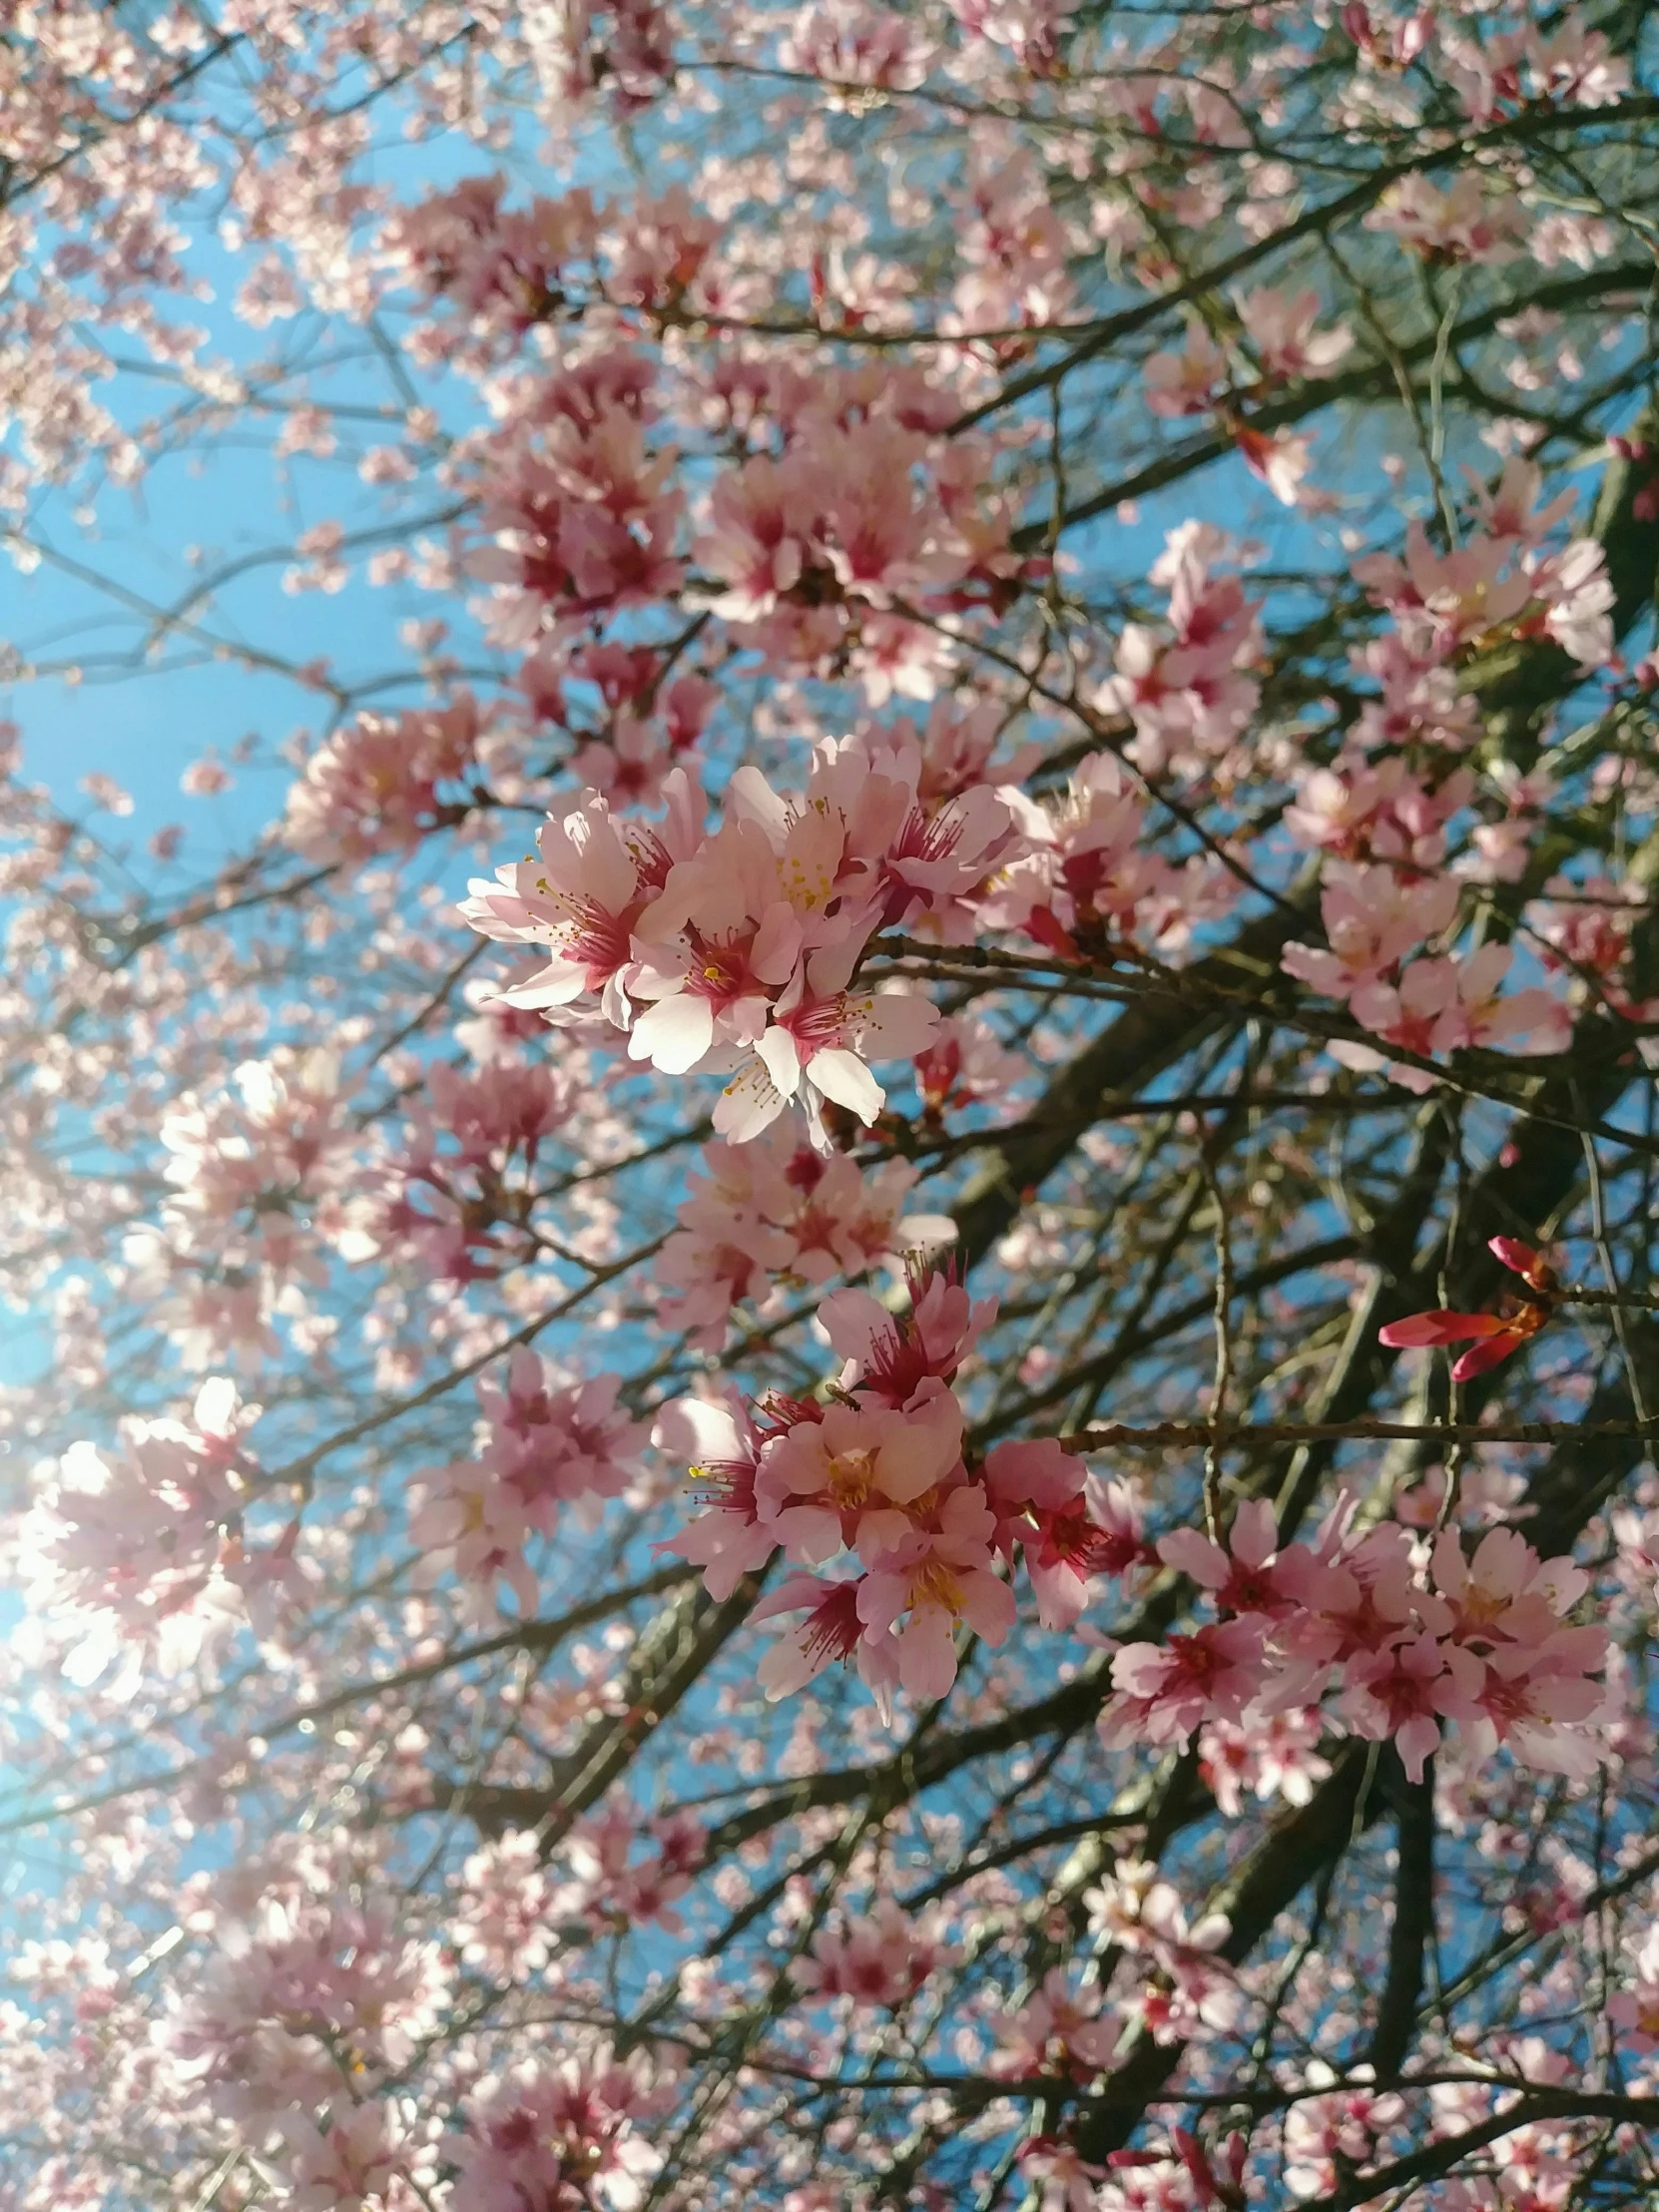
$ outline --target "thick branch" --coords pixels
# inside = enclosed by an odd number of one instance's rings
[[[1379,2079],[1391,2078],[1402,2066],[1415,2030],[1425,1950],[1433,1932],[1434,1866],[1433,1776],[1431,1763],[1419,1782],[1406,1778],[1395,1755],[1388,1759],[1384,1784],[1395,1805],[1396,1865],[1393,1913],[1390,1929],[1386,1977],[1368,2059]]]

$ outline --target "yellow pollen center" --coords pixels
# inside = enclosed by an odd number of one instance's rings
[[[942,1562],[933,1560],[920,1567],[913,1576],[911,1588],[911,1604],[930,1603],[941,1607],[956,1617],[963,1611],[963,1595],[960,1583],[952,1570]]]
[[[840,1454],[830,1461],[827,1486],[833,1501],[840,1510],[857,1510],[865,1504],[874,1482],[873,1453],[867,1449],[855,1449]]]
[[[1480,1585],[1472,1583],[1466,1587],[1462,1603],[1462,1611],[1466,1622],[1479,1626],[1487,1626],[1500,1617],[1507,1607],[1509,1600]]]

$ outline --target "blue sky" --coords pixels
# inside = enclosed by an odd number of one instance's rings
[[[90,773],[111,776],[134,795],[135,813],[124,825],[96,824],[101,832],[137,851],[164,823],[188,827],[187,873],[203,872],[279,809],[285,774],[272,765],[239,770],[236,790],[213,800],[183,798],[181,772],[212,747],[223,759],[247,733],[260,733],[263,753],[326,715],[327,703],[290,682],[235,662],[176,665],[201,650],[182,640],[165,646],[163,662],[111,679],[96,672],[95,655],[132,647],[145,633],[143,613],[117,604],[49,556],[29,575],[0,565],[0,642],[45,665],[85,656],[89,670],[79,685],[48,678],[0,687],[0,708],[23,726],[27,772],[80,811],[79,781]],[[246,371],[276,352],[315,363],[307,388],[316,396],[387,410],[385,426],[346,422],[335,458],[273,461],[274,418],[236,424],[222,440],[161,459],[135,493],[104,489],[90,525],[81,488],[43,495],[28,528],[64,561],[100,571],[147,602],[178,604],[217,562],[267,555],[308,524],[334,516],[351,531],[431,508],[431,487],[393,499],[358,482],[349,446],[396,441],[399,403],[364,334],[308,315],[258,332],[236,319],[230,304],[247,264],[227,254],[204,220],[196,226],[186,264],[213,287],[212,299],[178,301],[172,316],[207,329],[210,353]],[[396,632],[402,620],[445,615],[464,643],[471,629],[460,606],[403,586],[374,590],[357,574],[339,595],[282,593],[280,563],[253,568],[218,599],[215,630],[303,659],[324,658],[348,681],[409,666]],[[1091,569],[1124,578],[1144,573],[1170,525],[1196,511],[1263,537],[1272,560],[1307,561],[1313,534],[1326,561],[1340,561],[1336,525],[1289,514],[1233,461],[1147,505],[1134,524],[1104,519],[1072,541]],[[459,137],[410,143],[384,129],[366,173],[409,199],[495,162]],[[101,386],[98,396],[129,424],[176,404],[179,390],[154,377],[125,374]],[[451,429],[477,419],[476,395],[460,378],[413,371],[414,385]],[[602,136],[581,145],[572,175],[603,195],[631,193],[635,184]],[[557,190],[562,180],[543,163],[529,130],[504,159],[519,192]],[[352,345],[360,357],[328,368],[330,351]],[[140,351],[116,336],[113,352]]]
[[[331,517],[356,530],[432,506],[431,484],[396,499],[357,480],[353,454],[368,444],[397,442],[401,405],[364,332],[308,314],[258,331],[237,318],[231,302],[252,259],[226,252],[205,213],[198,213],[184,261],[213,296],[165,304],[168,319],[208,331],[208,355],[246,372],[276,355],[308,364],[307,390],[319,399],[385,410],[385,423],[344,422],[338,456],[274,459],[276,420],[267,413],[161,459],[134,492],[107,486],[91,501],[85,484],[41,494],[26,527],[56,554],[154,602],[176,606],[215,564],[269,554],[306,526]],[[92,659],[143,639],[145,618],[47,557],[27,575],[0,559],[0,643],[43,665],[86,656],[89,673],[79,684],[45,678],[0,686],[0,710],[22,726],[26,772],[79,811],[83,776],[111,775],[132,794],[136,808],[113,840],[138,848],[163,824],[184,822],[199,868],[209,866],[278,812],[287,776],[268,768],[239,773],[235,791],[210,801],[181,797],[180,774],[212,747],[223,759],[245,734],[259,732],[268,749],[298,729],[315,729],[329,704],[290,682],[234,661],[176,666],[190,645],[170,647],[163,661],[109,681],[93,672]],[[282,593],[281,562],[256,567],[218,598],[217,632],[302,660],[323,657],[349,682],[411,665],[396,634],[402,620],[442,614],[463,625],[462,609],[406,586],[372,589],[357,574],[339,595]],[[496,165],[516,174],[519,190],[557,190],[561,181],[525,131],[522,146],[488,156],[459,136],[410,142],[394,127],[398,110],[388,102],[384,127],[362,173],[408,200]],[[183,394],[164,377],[124,373],[99,385],[97,397],[127,426],[165,414]],[[451,430],[478,419],[475,394],[457,377],[412,370],[417,395]],[[602,138],[589,138],[577,151],[580,179],[602,193],[631,184]],[[108,349],[136,361],[143,349],[115,332]],[[358,357],[330,365],[333,354],[349,346]]]

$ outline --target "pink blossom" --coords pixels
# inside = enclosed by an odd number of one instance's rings
[[[1378,2144],[1401,2117],[1402,2100],[1394,2094],[1380,2095],[1373,2085],[1373,2069],[1361,2066],[1344,2088],[1301,2099],[1291,2107],[1286,2120],[1287,2180],[1298,2198],[1311,2198],[1339,2187],[1341,2172],[1366,2168],[1376,2160]],[[1337,2078],[1325,2061],[1315,2060],[1308,2071],[1309,2086],[1324,2089]]]
[[[482,1379],[477,1391],[488,1429],[483,1452],[524,1501],[531,1524],[551,1534],[560,1502],[591,1508],[592,1502],[621,1494],[640,1473],[640,1452],[647,1438],[647,1424],[633,1419],[616,1404],[622,1379],[612,1374],[575,1382],[528,1348],[519,1345],[509,1354],[502,1387]]]
[[[474,1167],[486,1163],[500,1171],[509,1155],[519,1151],[533,1167],[542,1142],[568,1122],[575,1108],[574,1088],[546,1064],[523,1065],[499,1061],[474,1075],[465,1075],[442,1063],[433,1067],[426,1082],[425,1111],[415,1126],[414,1163],[425,1168],[436,1162],[438,1133],[454,1139],[459,1162]]]
[[[544,1872],[538,1841],[531,1831],[514,1831],[483,1844],[463,1862],[450,1923],[462,1958],[505,1980],[527,1980],[545,1965],[553,1947],[549,1876]]]
[[[1650,1925],[1637,1942],[1627,1944],[1623,1963],[1627,1983],[1608,1998],[1608,2014],[1624,2033],[1633,2049],[1645,2055],[1659,2048],[1659,1924]]]
[[[1465,1708],[1469,1696],[1470,1664],[1463,1654],[1441,1647],[1431,1635],[1417,1634],[1377,1652],[1358,1652],[1347,1662],[1341,1710],[1359,1736],[1375,1740],[1392,1737],[1409,1780],[1420,1782],[1426,1759],[1440,1744],[1439,1718]]]
[[[1345,755],[1331,768],[1313,770],[1301,783],[1297,805],[1287,811],[1286,822],[1300,841],[1350,860],[1373,858],[1405,862],[1424,871],[1436,868],[1445,858],[1445,824],[1468,803],[1475,781],[1468,771],[1454,772],[1429,791],[1396,756],[1369,764]]]
[[[797,1962],[792,1972],[798,1985],[819,1997],[848,1996],[857,2004],[895,2007],[910,1999],[939,1965],[953,1962],[956,1953],[938,1939],[935,1924],[927,1917],[912,1922],[892,1899],[879,1899],[869,1914],[848,1916],[842,1929],[824,1929],[813,1937],[810,1954]]]
[[[730,620],[752,622],[772,612],[779,598],[792,590],[802,574],[806,546],[816,530],[818,504],[825,490],[817,466],[799,453],[779,463],[760,455],[746,462],[741,470],[718,477],[710,493],[707,530],[693,549],[700,564],[729,587],[714,601],[714,611]]]
[[[869,1126],[884,1105],[885,1095],[869,1071],[868,1060],[908,1058],[925,1049],[936,1027],[937,1011],[929,1000],[897,991],[854,993],[834,988],[810,996],[811,962],[774,1006],[774,1018],[756,1041],[756,1055],[727,1087],[714,1113],[715,1127],[739,1143],[769,1124],[787,1100],[801,1095],[817,1128],[823,1101],[830,1100]]]
[[[1293,294],[1279,287],[1265,286],[1236,295],[1236,305],[1248,337],[1258,355],[1267,378],[1306,378],[1323,373],[1352,349],[1353,334],[1344,323],[1319,332],[1314,328],[1322,306],[1318,292],[1311,288]]]
[[[405,2099],[351,2101],[348,2097],[331,2108],[323,2125],[307,2114],[291,2110],[275,2116],[282,2143],[276,2162],[283,2169],[284,2202],[296,2212],[332,2212],[367,2201],[395,2202],[406,2179],[428,2188],[436,2183],[437,2152],[429,2133],[411,2124],[413,2114]]]
[[[1124,1859],[1098,1887],[1083,1894],[1091,1931],[1133,1959],[1133,2010],[1157,2041],[1192,2041],[1234,2026],[1239,2012],[1239,1994],[1231,1968],[1218,1955],[1232,1933],[1226,1916],[1211,1913],[1190,1926],[1177,1890],[1148,1862]]]
[[[331,1899],[314,1886],[273,1881],[269,1868],[263,1896],[246,1919],[222,1916],[205,1968],[163,2031],[183,2070],[208,2082],[213,2101],[222,2111],[269,2123],[288,2104],[314,2109],[349,2088],[358,2095],[382,2085],[409,2063],[449,1995],[448,1977],[433,1943],[400,1935],[383,1901]]]
[[[862,1577],[830,1583],[805,1573],[791,1575],[755,1607],[748,1618],[756,1624],[803,1612],[807,1617],[782,1633],[762,1657],[757,1677],[770,1701],[794,1694],[830,1664],[865,1655],[864,1627],[856,1609]]]
[[[1231,1930],[1225,1916],[1209,1914],[1190,1925],[1178,1891],[1148,1860],[1125,1858],[1117,1861],[1111,1874],[1082,1897],[1091,1932],[1127,1951],[1167,1959],[1184,1950],[1215,1951],[1226,1939]]]
[[[688,1462],[688,1478],[702,1490],[709,1503],[667,1546],[705,1569],[705,1587],[720,1602],[731,1596],[745,1575],[764,1565],[777,1548],[778,1538],[761,1520],[756,1495],[756,1474],[762,1441],[740,1401],[715,1402],[698,1398],[681,1398],[662,1408],[653,1431],[653,1443],[670,1457]]]
[[[912,475],[924,452],[922,440],[895,422],[877,420],[848,428],[820,448],[825,472],[824,535],[830,568],[844,593],[878,607],[889,606],[895,594],[907,596],[951,574],[954,565],[941,519],[926,492],[913,484]]]
[[[1227,358],[1202,322],[1189,321],[1185,342],[1179,353],[1161,351],[1148,358],[1142,374],[1147,407],[1156,415],[1177,417],[1202,412],[1209,406],[1217,387],[1227,381]]]
[[[1328,862],[1320,901],[1330,950],[1293,942],[1281,958],[1285,970],[1328,996],[1348,999],[1364,986],[1381,982],[1382,975],[1417,945],[1447,929],[1455,916],[1459,886],[1449,877],[1412,878],[1388,865]]]
[[[50,1618],[70,1645],[62,1670],[75,1683],[88,1685],[119,1661],[109,1690],[116,1697],[132,1696],[147,1658],[167,1678],[193,1663],[207,1646],[223,1641],[248,1614],[244,1586],[258,1579],[253,1557],[243,1542],[243,1517],[253,1490],[254,1464],[239,1436],[259,1416],[259,1406],[240,1407],[233,1383],[217,1377],[204,1383],[196,1398],[194,1426],[167,1419],[129,1422],[119,1445],[101,1450],[87,1440],[71,1445],[41,1487],[21,1529],[20,1560],[31,1609]]]
[[[1436,1634],[1481,1661],[1484,1672],[1463,1670],[1468,1704],[1458,1713],[1459,1725],[1485,1757],[1504,1743],[1523,1764],[1580,1777],[1594,1771],[1595,1748],[1592,1736],[1578,1725],[1600,1713],[1608,1701],[1605,1688],[1588,1677],[1607,1662],[1608,1640],[1603,1628],[1563,1626],[1564,1616],[1588,1586],[1588,1576],[1565,1557],[1543,1562],[1516,1531],[1497,1527],[1484,1536],[1471,1561],[1465,1561],[1460,1540],[1450,1529],[1437,1536],[1433,1551],[1435,1598],[1424,1610]]]
[[[1523,1765],[1583,1782],[1595,1774],[1601,1756],[1597,1731],[1585,1724],[1615,1718],[1605,1685],[1589,1678],[1589,1670],[1605,1663],[1608,1648],[1605,1630],[1593,1627],[1560,1629],[1537,1647],[1500,1645],[1483,1654],[1483,1674],[1477,1683],[1465,1668],[1464,1704],[1457,1713],[1460,1732],[1468,1737],[1476,1757],[1490,1757],[1501,1744]]]
[[[854,0],[820,0],[820,4],[803,9],[789,37],[780,46],[780,59],[784,67],[826,80],[829,86],[912,90],[926,79],[928,47],[909,23]]]
[[[1528,571],[1533,590],[1545,608],[1543,624],[1548,635],[1585,669],[1601,668],[1613,655],[1612,611],[1616,600],[1601,544],[1593,538],[1574,539],[1560,555],[1546,560],[1532,556]]]
[[[1124,2033],[1124,2020],[1104,2007],[1104,1991],[1094,1982],[1073,1988],[1064,1967],[1050,1967],[1037,1990],[1020,2008],[991,2016],[999,2047],[989,2063],[993,2073],[1018,2080],[1046,2073],[1057,2073],[1084,2080],[1110,2065]]]
[[[1296,1807],[1310,1803],[1316,1786],[1331,1773],[1330,1763],[1318,1751],[1323,1733],[1317,1711],[1291,1709],[1262,1714],[1248,1709],[1241,1721],[1207,1721],[1199,1736],[1200,1772],[1221,1811],[1231,1818],[1238,1818],[1247,1792],[1265,1804],[1279,1798]]]
[[[879,1551],[910,1534],[908,1507],[942,1482],[960,1456],[961,1410],[949,1392],[940,1390],[903,1411],[859,1404],[829,1404],[818,1421],[798,1424],[764,1446],[755,1491],[763,1522],[789,1555],[812,1565],[830,1560],[843,1546],[858,1549],[867,1563]]]
[[[984,1483],[1000,1514],[997,1542],[1007,1555],[1017,1541],[1038,1603],[1039,1618],[1046,1629],[1070,1628],[1089,1602],[1091,1577],[1122,1571],[1131,1559],[1145,1556],[1143,1548],[1134,1538],[1127,1558],[1112,1526],[1095,1518],[1103,1495],[1099,1485],[1089,1486],[1083,1465],[1052,1438],[996,1443],[985,1456]]]
[[[1280,1585],[1273,1572],[1278,1550],[1278,1531],[1273,1509],[1265,1500],[1251,1499],[1241,1503],[1230,1530],[1226,1549],[1191,1529],[1176,1530],[1157,1543],[1158,1557],[1207,1588],[1219,1610],[1242,1614],[1278,1614],[1290,1609],[1296,1602]]]
[[[525,1499],[488,1461],[456,1462],[411,1486],[409,1524],[411,1538],[421,1549],[428,1574],[447,1568],[463,1583],[475,1585],[486,1598],[493,1598],[496,1581],[506,1582],[522,1617],[534,1616],[539,1584],[523,1553],[533,1531]]]
[[[688,1339],[697,1348],[718,1349],[728,1338],[727,1317],[735,1304],[747,1299],[764,1314],[777,1306],[785,1282],[825,1283],[838,1273],[856,1275],[879,1263],[897,1268],[905,1251],[950,1242],[954,1227],[946,1216],[902,1212],[918,1171],[894,1159],[864,1173],[847,1155],[823,1156],[778,1122],[759,1139],[741,1146],[719,1141],[704,1150],[708,1178],[695,1178],[655,1270],[660,1284],[673,1294],[659,1309],[668,1326],[696,1324]]]
[[[498,869],[498,885],[475,881],[460,910],[466,921],[486,935],[511,941],[543,943],[553,954],[545,968],[507,993],[510,1004],[543,1009],[568,1007],[587,994],[597,994],[607,1018],[626,1028],[631,1015],[625,988],[635,972],[632,929],[663,885],[674,857],[698,833],[698,797],[690,784],[671,778],[670,809],[661,836],[619,831],[604,801],[592,794],[560,821],[549,820],[537,836],[540,859]]]
[[[1461,1643],[1510,1641],[1532,1646],[1548,1637],[1588,1586],[1589,1576],[1565,1557],[1541,1562],[1532,1547],[1514,1529],[1494,1528],[1483,1536],[1471,1560],[1465,1560],[1461,1540],[1452,1529],[1442,1530],[1435,1539],[1432,1555],[1434,1589],[1446,1606],[1435,1631]]]
[[[1273,1692],[1272,1706],[1303,1701],[1291,1686],[1318,1678],[1329,1663],[1339,1663],[1356,1653],[1372,1654],[1392,1647],[1409,1628],[1416,1598],[1409,1538],[1403,1527],[1384,1523],[1370,1529],[1357,1540],[1340,1540],[1340,1520],[1317,1549],[1302,1545],[1290,1546],[1279,1563],[1279,1579],[1298,1601],[1300,1610],[1287,1616],[1277,1631],[1283,1650],[1292,1662],[1289,1679]]]
[[[1210,524],[1190,523],[1168,534],[1165,552],[1152,567],[1150,580],[1170,589],[1168,625],[1154,629],[1134,622],[1124,627],[1116,652],[1116,674],[1099,690],[1096,703],[1101,712],[1128,714],[1136,727],[1133,759],[1146,774],[1157,774],[1173,761],[1197,765],[1225,754],[1250,719],[1260,692],[1247,673],[1261,647],[1257,603],[1247,600],[1239,577],[1214,572],[1232,553],[1229,540]]]
[[[909,1696],[920,1703],[941,1698],[950,1690],[958,1667],[953,1633],[959,1621],[992,1647],[1002,1644],[1013,1626],[1016,1608],[1012,1590],[990,1570],[994,1519],[980,1489],[969,1482],[949,1492],[938,1507],[936,1527],[914,1527],[876,1554],[858,1593],[858,1611],[870,1641],[878,1645],[894,1628],[899,1681]]]
[[[556,2061],[528,2059],[483,2080],[464,2102],[465,2126],[453,2141],[460,2190],[479,2212],[522,2212],[527,2203],[595,2202],[611,2212],[635,2212],[663,2159],[647,2132],[660,2102],[646,2062],[638,2056],[617,2062],[603,2045],[593,2055]]]
[[[1522,546],[1535,546],[1576,506],[1576,494],[1567,487],[1546,503],[1540,504],[1544,476],[1538,465],[1513,454],[1505,460],[1495,487],[1486,488],[1470,469],[1470,505],[1483,532],[1496,543],[1511,539]]]
[[[1110,1749],[1129,1742],[1174,1743],[1183,1751],[1203,1721],[1213,1717],[1237,1719],[1261,1685],[1263,1674],[1263,1639],[1260,1626],[1250,1619],[1236,1619],[1171,1636],[1164,1644],[1137,1643],[1124,1646],[1113,1656],[1112,1679],[1117,1694],[1100,1719],[1102,1739]]]
[[[1403,564],[1385,555],[1371,555],[1354,564],[1356,577],[1383,604],[1393,609],[1409,642],[1418,643],[1427,656],[1440,659],[1521,616],[1533,597],[1532,580],[1521,567],[1511,565],[1512,544],[1476,534],[1442,554],[1435,553],[1420,522],[1413,521],[1407,528]]]
[[[952,1263],[921,1260],[906,1263],[909,1313],[895,1317],[865,1291],[847,1290],[833,1294],[822,1303],[818,1316],[832,1349],[845,1361],[839,1384],[889,1405],[903,1408],[933,1393],[931,1385],[952,1382],[976,1342],[995,1319],[995,1300],[971,1301]]]
[[[1351,1002],[1356,1017],[1389,1042],[1423,1055],[1454,1051],[1471,1046],[1491,1049],[1506,1044],[1535,1053],[1561,1052],[1570,1040],[1572,1019],[1566,1006],[1546,989],[1530,987],[1502,996],[1497,987],[1512,958],[1510,947],[1492,941],[1467,956],[1415,961],[1403,969],[1398,986],[1371,982],[1357,990]]]
[[[1013,151],[987,144],[982,159],[975,159],[968,201],[958,220],[958,250],[964,267],[953,292],[955,324],[963,332],[1058,318],[1072,298],[1064,233],[1031,155],[1023,146]],[[1013,12],[1005,0],[994,13],[1005,16]]]
[[[941,1020],[930,1044],[914,1059],[915,1080],[926,1115],[939,1118],[947,1111],[991,1099],[1002,1100],[1010,1089],[1026,1078],[1029,1065],[1021,1055],[1005,1048],[991,1026],[977,1016],[948,1016]]]
[[[1046,2136],[1029,2138],[1020,2153],[1020,2167],[1041,2190],[1038,2212],[1097,2212],[1098,2200],[1096,2185],[1106,2177],[1106,2167],[1083,2160],[1072,2146]]]
[[[1579,882],[1562,875],[1553,876],[1545,886],[1552,899],[1532,908],[1532,926],[1541,944],[1544,967],[1563,976],[1568,988],[1582,996],[1588,987],[1580,971],[1588,971],[1607,992],[1611,1004],[1622,1007],[1628,1003],[1618,984],[1628,958],[1635,908],[1643,894],[1630,882],[1595,873]]]
[[[1312,464],[1312,440],[1306,435],[1283,430],[1269,434],[1242,423],[1234,431],[1237,448],[1251,471],[1264,481],[1282,504],[1290,506],[1311,504],[1301,487]]]
[[[1379,207],[1365,219],[1367,227],[1389,232],[1427,257],[1495,265],[1515,257],[1527,218],[1512,190],[1495,181],[1493,190],[1478,170],[1461,169],[1443,193],[1426,175],[1416,171],[1389,187]]]

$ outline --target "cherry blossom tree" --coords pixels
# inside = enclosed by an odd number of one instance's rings
[[[1659,2202],[1659,1791],[1650,1651],[1658,1617],[1659,399],[1659,33],[1641,4],[1131,7],[1087,0],[521,0],[30,1],[0,38],[0,521],[18,574],[52,579],[76,617],[4,642],[5,1193],[6,1915],[0,2198],[8,2212],[1562,2212]],[[189,727],[179,823],[141,824],[120,780],[64,762],[67,708],[137,732],[158,687],[205,670],[259,710]],[[226,544],[181,543],[187,471],[218,488]]]

